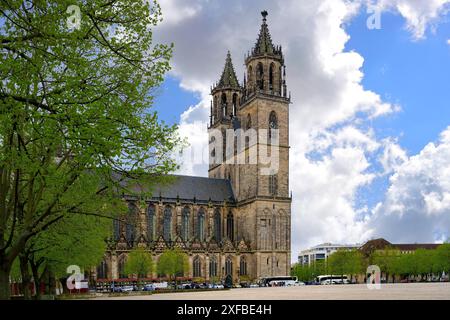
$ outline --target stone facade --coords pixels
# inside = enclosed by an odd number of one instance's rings
[[[190,271],[185,276],[190,278],[223,279],[229,274],[235,283],[243,279],[256,280],[263,277],[288,275],[290,271],[291,233],[291,198],[289,194],[289,109],[290,99],[287,95],[284,60],[281,48],[273,46],[266,21],[267,12],[263,12],[263,21],[256,45],[245,59],[246,75],[242,85],[237,79],[229,53],[219,82],[213,87],[209,130],[210,141],[215,142],[213,132],[221,132],[223,137],[231,130],[250,130],[266,132],[268,139],[263,139],[259,136],[253,141],[247,141],[244,148],[227,153],[226,139],[222,139],[223,151],[215,143],[210,143],[210,155],[209,178],[182,177],[177,188],[159,192],[159,196],[141,202],[129,197],[130,210],[125,224],[116,223],[113,242],[97,272],[97,278],[126,278],[123,269],[129,250],[136,246],[145,248],[153,255],[155,263],[166,248],[179,247],[189,255]],[[261,163],[262,156],[273,152],[271,136],[278,134],[276,165],[269,173],[262,173],[269,165]],[[249,155],[256,155],[257,163],[251,163]],[[220,151],[223,161],[216,161]],[[154,273],[147,276],[156,278],[158,274]],[[249,160],[237,163],[236,159]]]

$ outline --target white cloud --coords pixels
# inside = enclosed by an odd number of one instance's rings
[[[427,29],[431,27],[433,29],[443,15],[447,13],[449,9],[450,0],[379,0],[375,3],[383,10],[393,10],[397,11],[406,19],[407,23],[406,27],[412,34],[415,39],[420,39],[425,37]],[[368,0],[369,2],[373,2],[372,0]]]
[[[438,144],[430,143],[417,155],[411,157],[398,167],[390,179],[390,186],[386,194],[386,199],[374,209],[374,214],[368,222],[372,235],[394,239],[399,242],[420,242],[444,240],[450,238],[450,126],[442,133]]]
[[[394,138],[378,141],[371,129],[362,129],[374,118],[399,111],[399,106],[384,102],[377,93],[365,89],[361,83],[364,75],[361,70],[365,59],[358,53],[345,51],[345,44],[350,39],[344,28],[345,23],[357,14],[363,1],[327,0],[300,1],[288,0],[281,2],[265,1],[240,1],[212,2],[205,0],[161,0],[162,9],[168,23],[164,22],[155,33],[158,41],[173,41],[175,45],[172,73],[180,79],[183,88],[200,93],[202,101],[181,115],[180,132],[188,137],[195,150],[206,150],[207,139],[205,124],[208,120],[210,98],[209,93],[210,85],[219,79],[224,64],[226,52],[230,49],[238,78],[243,79],[243,55],[255,44],[261,21],[259,11],[267,9],[269,13],[268,22],[273,41],[277,44],[282,44],[286,62],[288,87],[293,92],[293,103],[290,109],[291,148],[290,179],[294,197],[292,209],[292,256],[294,260],[299,249],[326,241],[347,242],[360,242],[381,229],[367,228],[368,218],[362,215],[369,213],[369,208],[357,208],[357,193],[360,188],[369,185],[378,175],[372,171],[371,157],[378,155],[385,174],[393,173],[409,159]],[[420,1],[411,1],[410,11],[404,9],[407,5],[404,0],[383,1],[385,8],[400,8],[416,37],[423,36],[422,29],[442,11],[441,1],[431,1],[433,5],[424,5],[425,14],[415,14],[420,17],[415,23],[413,12],[420,12]],[[207,176],[207,165],[194,166],[188,161],[184,161],[182,173]],[[438,209],[448,198],[429,195],[429,207]],[[182,8],[192,8],[194,13],[185,15]]]
[[[389,138],[383,141],[384,148],[379,160],[382,165],[384,170],[383,174],[390,174],[396,170],[408,159],[406,151],[402,149],[395,139]]]

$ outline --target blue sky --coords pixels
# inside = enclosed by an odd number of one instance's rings
[[[175,124],[179,123],[181,114],[190,106],[198,104],[200,100],[199,96],[194,92],[182,89],[180,85],[180,80],[173,76],[167,76],[162,86],[157,90],[155,98],[153,110],[158,112],[159,118],[169,124]]]
[[[428,32],[425,39],[411,41],[411,33],[404,28],[404,19],[398,14],[386,12],[382,16],[382,28],[378,30],[370,30],[365,27],[367,17],[363,12],[350,22],[346,29],[351,38],[345,49],[358,51],[365,59],[363,68],[364,76],[363,83],[365,87],[380,94],[384,100],[401,105],[402,111],[395,115],[381,118],[374,121],[373,125],[379,135],[394,135],[399,137],[400,144],[411,154],[417,153],[428,143],[437,139],[440,133],[449,125],[450,117],[450,46],[447,42],[450,37],[450,23],[442,23],[437,26],[436,33]]]
[[[450,37],[450,24],[444,22],[438,25],[435,31],[426,33],[426,38],[412,41],[411,34],[404,26],[404,19],[398,13],[386,12],[381,16],[382,28],[369,30],[366,26],[367,15],[362,11],[358,16],[351,20],[346,29],[351,38],[346,46],[346,50],[354,50],[361,54],[365,59],[363,67],[364,77],[362,82],[365,88],[376,92],[382,96],[383,100],[400,105],[401,109],[398,113],[375,119],[371,124],[378,137],[395,136],[408,155],[418,154],[430,141],[436,141],[441,133],[450,123],[450,47],[447,41]],[[383,199],[388,183],[388,176],[375,180],[370,186],[361,188],[358,193],[359,199],[359,204],[372,206]]]
[[[206,126],[210,104],[209,89],[211,84],[219,79],[227,50],[231,52],[238,79],[243,80],[243,56],[255,43],[261,22],[260,11],[269,10],[268,23],[274,43],[283,45],[287,67],[287,84],[294,97],[290,112],[291,152],[290,188],[294,195],[292,206],[292,238],[293,258],[298,250],[323,242],[360,243],[376,236],[399,242],[438,242],[450,238],[450,169],[450,122],[450,44],[450,0],[435,2],[399,0],[376,0],[381,9],[381,30],[369,30],[366,24],[369,15],[364,4],[366,0],[315,0],[307,1],[231,0],[226,2],[199,0],[165,0],[161,2],[165,21],[156,34],[156,41],[175,42],[173,69],[158,93],[154,108],[163,120],[180,125],[180,133],[187,137],[195,154],[207,145]],[[183,158],[181,173],[207,176],[207,164],[199,165]],[[219,20],[216,13],[219,9],[223,14]]]

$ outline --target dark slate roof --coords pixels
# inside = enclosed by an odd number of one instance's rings
[[[387,248],[395,249],[403,251],[414,251],[418,249],[433,249],[438,248],[439,244],[396,244],[391,243],[383,238],[375,239],[367,242],[360,248],[365,254],[369,254],[376,250],[383,250]]]
[[[431,243],[421,244],[413,243],[415,244],[393,244],[392,246],[400,250],[405,251],[413,251],[419,249],[435,249],[441,244],[435,244]]]
[[[240,87],[234,68],[232,61],[230,52],[228,51],[225,64],[224,69],[218,84],[216,88],[226,88],[228,87],[240,89]]]
[[[217,179],[211,178],[190,176],[172,175],[173,180],[165,185],[156,186],[152,192],[153,198],[177,199],[184,200],[188,200],[192,201],[194,198],[198,201],[206,201],[222,202],[226,200],[229,202],[234,202],[234,197],[230,181],[225,179]]]

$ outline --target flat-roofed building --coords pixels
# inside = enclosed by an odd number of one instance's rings
[[[299,264],[304,265],[310,265],[315,262],[319,261],[323,261],[327,259],[329,255],[330,255],[338,250],[350,250],[357,249],[361,246],[358,244],[343,244],[323,243],[306,250],[304,250],[299,253],[298,260]]]

